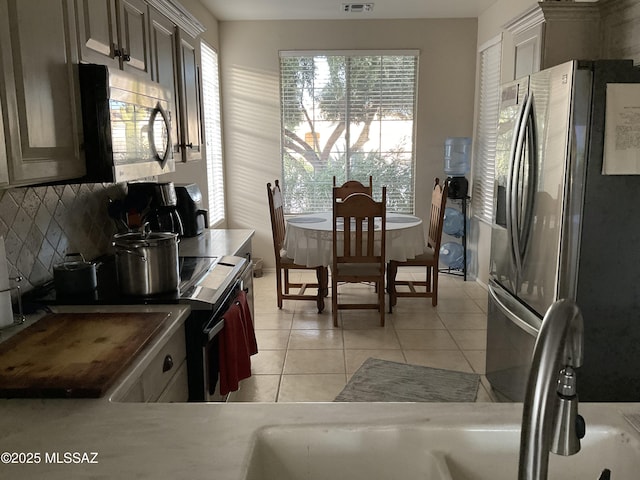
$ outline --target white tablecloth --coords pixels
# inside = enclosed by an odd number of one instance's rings
[[[288,257],[292,258],[296,264],[311,266],[330,266],[332,262],[332,224],[333,220],[332,212],[323,212],[297,216],[287,219],[287,225],[284,246]],[[404,261],[424,252],[425,240],[421,218],[410,215],[393,213],[387,213],[386,228],[386,261],[393,260]]]

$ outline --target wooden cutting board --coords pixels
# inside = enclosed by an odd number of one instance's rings
[[[138,313],[129,312],[125,313],[60,313],[48,315],[19,333],[0,344],[0,397],[93,398],[101,397],[132,362],[135,357],[149,342],[160,329],[168,314],[161,312],[150,312]]]

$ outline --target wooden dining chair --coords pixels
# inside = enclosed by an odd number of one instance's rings
[[[391,260],[387,267],[387,287],[389,294],[389,312],[392,313],[392,308],[396,305],[398,297],[423,297],[432,298],[432,305],[437,306],[438,286],[438,271],[439,253],[441,241],[448,188],[446,181],[444,187],[440,184],[440,180],[436,177],[432,195],[430,218],[427,239],[424,253],[403,262]],[[426,267],[426,277],[425,281],[396,280],[398,268],[406,266],[419,266]],[[409,287],[405,290],[398,291],[397,286]],[[416,290],[415,286],[424,287]]]
[[[377,309],[380,314],[380,325],[384,327],[385,317],[385,291],[384,287],[385,273],[386,211],[386,187],[382,187],[382,201],[377,202],[369,195],[362,193],[353,193],[340,202],[334,195],[333,208],[333,257],[331,274],[332,278],[332,312],[334,326],[338,326],[338,311],[344,309]],[[362,282],[372,282],[376,285],[377,303],[339,303],[338,283],[360,283]]]
[[[286,230],[282,195],[278,180],[276,179],[272,188],[271,183],[267,183],[267,189],[272,231],[276,268],[277,304],[279,309],[283,307],[283,300],[309,300],[316,301],[319,314],[324,310],[324,299],[328,291],[328,267],[321,266],[309,267],[305,265],[296,264],[292,258],[288,257],[283,247]],[[290,277],[290,270],[315,270],[317,282],[313,283],[307,283],[291,282]],[[317,289],[317,294],[306,294],[307,288]],[[298,293],[290,293],[292,289],[298,289]]]
[[[353,193],[365,193],[372,197],[373,192],[372,181],[372,176],[369,176],[369,182],[368,186],[356,180],[349,180],[340,186],[336,186],[336,178],[337,177],[333,176],[333,186],[334,198],[337,198],[341,200],[345,199],[348,196]]]

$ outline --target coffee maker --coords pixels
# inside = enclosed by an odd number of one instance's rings
[[[202,208],[202,194],[197,184],[193,183],[189,184],[179,184],[175,186],[177,198],[177,209],[183,222],[184,237],[194,237],[200,235],[206,227],[208,229],[208,211]]]
[[[177,210],[177,197],[173,182],[128,182],[128,191],[125,201],[129,228],[137,228],[148,221],[151,231],[158,232],[169,232],[178,233],[181,237],[184,233],[182,220]]]

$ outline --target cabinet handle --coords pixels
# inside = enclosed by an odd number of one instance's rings
[[[193,149],[193,143],[185,144],[184,143],[179,145],[181,148],[186,148]]]
[[[174,363],[172,358],[171,355],[166,355],[165,359],[164,360],[162,369],[163,373],[168,371],[173,368]]]
[[[114,57],[121,57],[123,61],[130,61],[131,59],[130,55],[127,53],[125,49],[121,49],[114,45]]]

